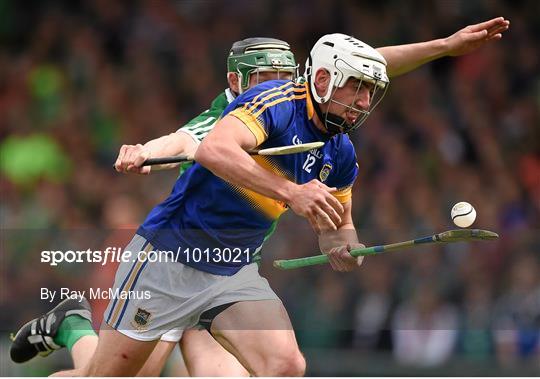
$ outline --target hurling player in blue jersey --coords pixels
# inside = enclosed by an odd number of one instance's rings
[[[259,276],[256,261],[267,231],[275,220],[288,208],[308,219],[319,235],[322,250],[330,254],[333,268],[350,271],[358,262],[347,254],[348,247],[358,244],[351,217],[351,187],[357,174],[356,160],[353,147],[345,133],[357,128],[377,103],[388,84],[384,59],[380,53],[352,37],[338,34],[323,37],[312,49],[306,85],[283,81],[266,82],[241,95],[227,107],[223,118],[202,142],[195,155],[197,163],[177,181],[169,198],[153,210],[139,229],[130,248],[150,253],[154,251],[168,251],[182,265],[140,262],[119,268],[114,286],[122,291],[153,288],[152,299],[111,302],[105,316],[107,324],[123,333],[102,333],[95,357],[101,362],[119,342],[125,342],[121,350],[142,356],[152,347],[132,341],[156,340],[162,331],[178,326],[188,328],[200,320],[209,323],[212,334],[254,375],[271,376],[295,376],[304,374],[305,364],[285,309],[264,278]],[[324,147],[308,153],[268,158],[252,158],[244,151],[257,147],[269,147],[324,140]],[[133,363],[130,359],[114,363],[127,371]]]
[[[137,372],[163,332],[175,328],[189,328],[200,322],[209,328],[215,338],[233,354],[253,375],[276,376],[295,376],[304,374],[305,362],[299,350],[286,310],[257,270],[260,248],[269,227],[288,208],[307,218],[319,236],[321,250],[329,255],[333,269],[349,272],[361,262],[351,257],[348,251],[359,244],[351,217],[351,189],[357,174],[355,152],[346,134],[358,128],[382,98],[388,86],[385,60],[380,53],[355,38],[341,34],[330,34],[321,38],[313,48],[306,66],[306,84],[283,81],[266,82],[240,96],[227,107],[221,120],[198,148],[195,157],[197,163],[177,181],[170,196],[151,212],[126,250],[141,253],[138,260],[122,264],[117,272],[114,290],[128,295],[111,301],[105,315],[106,326],[102,328],[97,350],[90,364],[82,370],[64,372],[68,375],[132,375]],[[325,146],[303,154],[253,159],[244,151],[257,147],[264,148],[323,140]],[[150,298],[137,298],[136,293],[151,292]],[[159,260],[161,253],[179,264]],[[437,58],[436,54],[425,61]]]
[[[354,148],[346,134],[359,127],[383,96],[389,82],[386,72],[386,61],[379,52],[355,38],[341,34],[323,36],[314,46],[306,66],[306,82],[302,84],[289,81],[268,81],[257,86],[236,98],[226,109],[222,118],[197,149],[194,166],[178,179],[169,197],[153,209],[126,250],[143,252],[142,259],[118,267],[114,290],[139,292],[147,290],[153,292],[150,299],[131,299],[111,301],[105,315],[106,324],[122,333],[102,333],[94,358],[103,363],[105,357],[127,355],[134,358],[114,362],[129,371],[137,357],[145,358],[154,344],[141,342],[157,340],[164,331],[175,327],[190,328],[200,321],[207,324],[214,337],[234,355],[251,374],[266,376],[295,376],[304,374],[305,361],[298,347],[290,321],[282,303],[258,272],[259,251],[269,228],[278,217],[289,208],[299,215],[307,218],[319,236],[321,250],[329,254],[333,269],[349,272],[361,262],[348,254],[348,250],[359,245],[351,216],[351,189],[358,172]],[[324,147],[300,154],[253,158],[245,151],[256,147],[265,148],[315,141],[325,141]],[[153,259],[164,252],[179,265]],[[109,375],[102,367],[96,367],[100,374]]]
[[[222,118],[197,149],[194,166],[178,179],[170,196],[151,212],[126,250],[143,251],[147,259],[120,265],[113,288],[122,291],[152,291],[152,298],[111,301],[105,315],[106,324],[120,332],[101,332],[98,346],[89,370],[102,374],[138,372],[132,368],[140,358],[143,362],[153,343],[164,331],[174,327],[189,328],[199,321],[207,322],[214,337],[234,355],[251,374],[259,376],[298,376],[304,373],[305,361],[299,349],[286,310],[267,282],[258,272],[259,251],[268,228],[288,208],[307,218],[319,236],[321,250],[329,254],[333,269],[349,272],[360,263],[347,252],[358,243],[351,216],[351,189],[358,172],[354,149],[347,135],[361,124],[381,99],[388,85],[385,60],[379,52],[357,39],[341,34],[331,34],[321,38],[313,47],[306,68],[306,83],[299,84],[289,81],[271,81],[263,83],[241,95],[227,107]],[[311,142],[324,141],[323,147],[306,153],[253,159],[245,150]],[[155,262],[152,255],[167,251],[178,264]],[[106,372],[104,365],[94,366],[94,362],[107,362],[112,357],[118,357]]]

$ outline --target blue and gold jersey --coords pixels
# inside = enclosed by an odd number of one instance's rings
[[[256,260],[267,231],[288,207],[283,202],[266,197],[251,190],[234,185],[221,179],[197,163],[178,179],[169,197],[153,209],[137,232],[147,239],[157,250],[170,251],[175,260],[200,270],[221,275],[233,275],[243,266]],[[223,112],[242,120],[254,135],[260,148],[266,148],[320,141],[326,142],[323,147],[303,153],[278,156],[253,156],[261,166],[275,174],[302,185],[315,178],[330,186],[340,189],[333,195],[343,204],[351,199],[351,189],[358,172],[354,148],[347,135],[328,136],[317,129],[311,120],[314,112],[306,84],[277,80],[262,83],[246,92],[233,101]]]

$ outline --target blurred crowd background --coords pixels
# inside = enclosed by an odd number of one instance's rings
[[[436,1],[268,0],[222,1],[29,1],[1,0],[0,5],[0,106],[1,198],[0,375],[41,375],[70,364],[67,354],[16,367],[8,360],[8,333],[51,306],[39,298],[39,288],[111,286],[114,269],[90,265],[65,264],[53,268],[39,262],[39,251],[49,249],[123,246],[149,210],[168,195],[178,171],[160,172],[148,177],[118,174],[110,168],[122,143],[138,144],[171,132],[208,107],[211,100],[226,87],[225,59],[232,42],[251,36],[269,36],[289,41],[302,67],[310,47],[323,33],[340,32],[351,34],[375,47],[444,38],[466,25],[504,15],[512,24],[501,40],[465,57],[442,59],[392,81],[386,97],[360,130],[353,133],[361,172],[353,192],[354,217],[361,241],[368,245],[395,242],[451,229],[450,207],[463,199],[475,205],[478,215],[475,226],[500,232],[498,242],[463,244],[418,249],[366,259],[362,268],[350,274],[334,273],[327,266],[280,273],[270,267],[272,259],[314,255],[319,249],[307,223],[292,214],[284,216],[272,241],[263,252],[263,272],[290,312],[302,350],[307,354],[309,375],[455,375],[538,374],[540,365],[540,3],[533,0]],[[104,304],[95,304],[98,319]]]

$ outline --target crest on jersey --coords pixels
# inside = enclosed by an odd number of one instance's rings
[[[319,174],[319,179],[320,177],[321,182],[325,182],[329,175],[333,167],[332,166],[330,163],[325,163],[322,168]]]
[[[151,313],[141,308],[138,308],[133,320],[132,325],[137,329],[144,329],[147,325],[150,319],[151,315]]]

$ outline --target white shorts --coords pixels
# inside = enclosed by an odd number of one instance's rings
[[[253,263],[243,267],[234,275],[230,276],[215,275],[195,269],[178,262],[160,262],[155,259],[160,254],[152,251],[152,247],[142,236],[136,235],[124,250],[131,251],[135,256],[140,251],[147,252],[139,255],[147,258],[119,264],[112,293],[119,295],[111,298],[103,319],[113,328],[134,339],[144,341],[155,340],[168,333],[167,341],[175,342],[181,338],[181,331],[197,326],[201,313],[218,306],[238,301],[280,300],[270,287],[267,280],[259,275],[257,263]]]
[[[184,331],[181,329],[173,329],[168,331],[160,337],[160,341],[169,342],[173,342],[178,343],[181,339]]]

